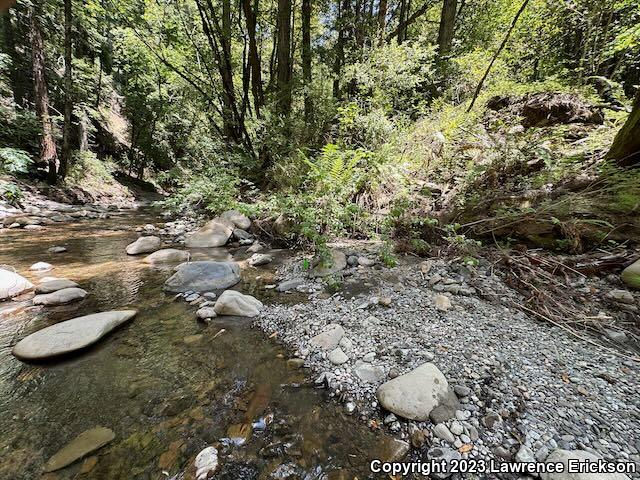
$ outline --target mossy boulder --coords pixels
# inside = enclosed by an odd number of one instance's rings
[[[640,258],[622,271],[621,278],[625,284],[634,289],[640,290]]]

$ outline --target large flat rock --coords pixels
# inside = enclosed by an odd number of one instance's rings
[[[410,420],[425,421],[429,419],[429,413],[448,397],[449,392],[447,380],[439,369],[432,363],[425,363],[408,373],[397,377],[381,385],[377,391],[377,398],[385,409],[397,415]]]
[[[205,292],[228,288],[236,284],[240,281],[240,269],[237,263],[233,262],[200,261],[178,264],[175,274],[170,277],[165,283],[165,290],[177,293],[190,291],[195,292]]]
[[[36,295],[33,299],[34,305],[38,305],[53,306],[66,304],[75,301],[83,299],[87,296],[87,292],[80,288],[73,287],[69,288],[65,288],[46,294]]]
[[[146,253],[151,253],[156,251],[160,249],[162,245],[162,242],[160,238],[155,236],[141,236],[134,242],[130,244],[126,247],[126,253],[129,255],[134,255]]]
[[[327,264],[319,263],[310,273],[310,277],[326,277],[337,273],[343,270],[347,267],[347,260],[346,256],[342,251],[336,250],[331,250],[331,257]]]
[[[137,314],[137,310],[125,310],[123,311],[115,311],[103,312],[75,318],[42,329],[24,338],[14,346],[12,351],[13,355],[22,360],[41,360],[67,354],[87,347],[95,343],[114,329],[124,323],[130,320]]]
[[[191,248],[200,248],[219,247],[225,245],[231,236],[236,225],[231,220],[220,218],[215,218],[207,223],[197,231],[185,239],[185,246]]]
[[[112,441],[116,437],[113,431],[104,427],[96,427],[80,434],[50,458],[44,466],[44,472],[52,472],[63,468],[69,465],[104,446]]]
[[[18,274],[9,270],[4,269],[0,269],[0,301],[7,299],[9,299],[33,288],[33,284],[25,278]]]
[[[55,292],[64,289],[69,288],[73,288],[78,287],[77,283],[67,279],[55,279],[53,280],[45,281],[36,286],[35,293],[38,294],[47,294]]]

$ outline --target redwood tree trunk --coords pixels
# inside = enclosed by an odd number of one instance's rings
[[[635,97],[632,111],[627,120],[615,138],[612,146],[606,157],[615,161],[618,165],[640,167],[640,88]]]
[[[277,58],[277,99],[278,109],[281,114],[286,116],[290,113],[292,99],[291,94],[291,12],[291,0],[278,0],[278,11],[277,24],[278,33]]]
[[[457,0],[443,0],[443,3],[439,28],[438,39],[438,52],[440,57],[446,56],[450,52],[453,40],[457,7]]]
[[[24,75],[21,75],[20,68],[20,59],[16,47],[16,35],[12,21],[11,9],[2,15],[3,25],[3,31],[5,43],[8,55],[11,59],[10,78],[13,97],[16,104],[22,106],[25,100],[26,92]]]
[[[71,150],[71,144],[72,96],[72,0],[64,0],[64,16],[65,20],[64,31],[65,68],[64,77],[64,117],[63,136],[62,151],[59,174],[63,180],[66,175],[68,166],[70,162]]]
[[[379,0],[379,5],[377,18],[378,26],[379,44],[382,45],[384,41],[385,37],[386,20],[387,12],[387,0]]]
[[[47,164],[49,173],[48,178],[49,183],[55,184],[57,179],[57,167],[58,162],[57,151],[53,131],[53,126],[51,118],[49,114],[49,101],[47,84],[45,76],[45,54],[41,27],[39,23],[40,8],[38,4],[34,3],[29,10],[30,32],[30,38],[32,54],[35,100],[36,112],[41,124],[42,132],[40,147],[40,162]]]
[[[311,94],[309,90],[311,86],[312,78],[312,65],[311,42],[311,0],[302,0],[302,60],[303,82],[305,87],[304,94],[304,110],[305,122],[309,122],[311,118],[313,109],[313,104]]]
[[[251,76],[252,93],[254,100],[254,107],[258,118],[261,118],[260,110],[264,103],[264,96],[262,83],[261,64],[256,38],[256,30],[258,6],[258,1],[255,0],[253,7],[251,5],[251,0],[242,0],[242,4],[245,15],[247,29],[249,40],[249,61]]]

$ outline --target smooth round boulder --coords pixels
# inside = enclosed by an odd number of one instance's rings
[[[85,348],[95,343],[117,327],[130,320],[137,314],[137,310],[122,310],[97,313],[75,318],[52,325],[36,332],[24,338],[13,347],[12,353],[17,359],[29,361],[49,359]]]
[[[36,305],[53,306],[66,304],[83,299],[87,296],[87,292],[80,288],[75,287],[71,288],[66,288],[52,292],[52,293],[37,295],[33,298],[33,304]]]
[[[59,470],[69,465],[104,446],[112,441],[115,437],[114,432],[107,428],[98,426],[83,432],[66,445],[46,462],[43,468],[46,473]]]
[[[433,363],[425,363],[408,373],[388,381],[379,387],[376,395],[382,407],[397,415],[410,420],[425,421],[429,419],[429,413],[447,398],[449,390],[447,380],[439,369]]]
[[[4,269],[0,269],[0,301],[6,300],[16,296],[33,288],[33,284],[25,278],[18,274],[9,270]]]
[[[540,474],[541,480],[629,480],[628,476],[622,473],[597,473],[567,472],[570,461],[574,466],[582,464],[603,461],[601,458],[585,450],[571,450],[556,449],[546,458],[545,463],[560,463],[564,465],[564,471],[560,472],[549,473],[545,472]]]
[[[230,210],[221,214],[220,218],[231,221],[236,227],[240,229],[245,230],[249,229],[251,225],[251,222],[249,218],[243,214],[235,210]]]
[[[213,306],[207,306],[201,308],[197,310],[196,315],[198,319],[205,320],[217,317],[217,314]]]
[[[219,218],[215,218],[207,223],[197,231],[190,235],[185,240],[185,245],[189,248],[206,248],[219,247],[225,245],[228,241],[232,234],[235,226],[231,221]]]
[[[189,261],[190,257],[190,253],[187,251],[175,249],[161,249],[149,255],[143,259],[143,262],[152,264],[171,263],[180,263]]]
[[[640,290],[640,259],[639,259],[624,269],[621,275],[621,279],[625,284],[634,289]]]
[[[260,266],[265,265],[271,263],[274,259],[272,255],[266,254],[254,253],[248,260],[248,264],[252,266]]]
[[[52,265],[46,262],[38,262],[32,265],[31,264],[30,270],[33,271],[47,271],[53,269]]]
[[[144,237],[139,237],[136,241],[130,244],[126,248],[126,253],[129,255],[136,255],[146,253],[151,253],[156,251],[160,249],[162,242],[160,238],[155,236],[142,236]]]
[[[215,312],[219,315],[239,316],[248,317],[253,317],[258,316],[263,307],[263,304],[255,298],[249,295],[245,295],[239,292],[231,290],[227,290],[221,294],[214,306]]]
[[[233,262],[201,261],[182,263],[176,267],[176,272],[165,283],[164,289],[173,293],[196,292],[206,292],[228,288],[236,284],[240,281],[240,269],[237,263]]]
[[[77,283],[67,279],[54,279],[52,280],[44,281],[37,285],[35,289],[35,294],[47,294],[55,292],[63,289],[79,287]]]

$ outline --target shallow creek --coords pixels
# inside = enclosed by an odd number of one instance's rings
[[[188,471],[195,455],[210,444],[219,447],[221,463],[215,479],[337,479],[368,478],[368,461],[388,440],[371,432],[363,422],[351,417],[311,384],[309,371],[288,368],[285,351],[264,333],[251,327],[250,320],[227,317],[208,324],[195,321],[195,308],[161,291],[172,267],[155,268],[125,254],[125,246],[139,235],[122,227],[142,225],[158,220],[149,212],[136,212],[101,220],[84,220],[78,223],[52,226],[40,231],[10,230],[0,231],[0,264],[10,265],[35,283],[45,275],[72,279],[90,294],[84,301],[60,307],[31,307],[25,302],[15,311],[7,312],[7,304],[0,304],[0,479],[133,479],[192,478]],[[140,310],[135,319],[78,356],[44,364],[25,364],[11,356],[11,346],[23,337],[53,323],[94,312],[128,308]],[[117,439],[91,456],[53,474],[41,475],[43,463],[76,435],[99,424],[114,430]],[[270,298],[261,286],[268,281],[284,254],[267,268],[243,270],[243,281],[235,287],[264,301],[302,301],[292,296],[272,293]],[[194,253],[194,259],[232,259],[232,252],[224,249],[205,249]],[[50,262],[56,268],[44,273],[29,272],[29,266],[38,261]],[[231,431],[238,437],[248,431],[252,435],[242,446],[224,441]],[[69,250],[62,254],[47,253],[48,247],[63,245]],[[274,420],[263,429],[250,426],[272,416]]]

